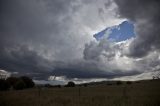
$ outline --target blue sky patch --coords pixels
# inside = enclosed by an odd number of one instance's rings
[[[112,40],[117,42],[124,41],[133,37],[135,37],[134,26],[132,22],[127,21],[123,21],[121,24],[110,27],[109,27],[105,29],[100,32],[99,32],[94,35],[93,35],[98,42],[100,39],[108,38],[106,39]]]

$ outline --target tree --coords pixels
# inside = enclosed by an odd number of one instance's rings
[[[6,80],[9,84],[12,88],[13,86],[13,89],[20,90],[21,89],[30,88],[34,87],[35,84],[34,83],[32,80],[33,79],[28,78],[30,77],[23,76],[19,78],[15,77],[10,77],[6,79],[8,80]]]
[[[23,76],[19,78],[22,80],[23,80],[24,84],[25,82],[26,88],[30,88],[34,87],[35,84],[34,83],[32,80],[33,79],[28,78],[30,77]]]
[[[14,86],[19,79],[15,77],[10,77],[5,80],[11,85],[9,86]]]
[[[26,86],[26,85],[24,81],[20,79],[14,84],[13,88],[16,90],[21,90],[27,87]]]
[[[4,91],[9,89],[10,87],[9,83],[5,80],[4,79],[0,79],[0,91]]]
[[[75,83],[71,81],[67,83],[69,84],[66,85],[66,87],[75,87]]]

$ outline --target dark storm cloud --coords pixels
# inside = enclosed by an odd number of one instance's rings
[[[135,22],[136,28],[136,32],[137,36],[135,40],[131,43],[130,47],[130,51],[129,55],[135,57],[142,57],[147,55],[147,54],[153,50],[160,50],[160,19],[160,1],[158,0],[114,0],[118,6],[118,10],[120,17],[127,18],[132,21]]]
[[[108,51],[111,49],[110,45],[106,46],[105,42],[100,43],[97,47],[100,51],[91,51],[93,54],[88,55],[89,51],[84,48],[84,44],[92,39],[86,34],[90,34],[102,24],[102,17],[108,16],[109,12],[105,15],[105,10],[104,8],[108,7],[110,3],[106,4],[105,0],[98,1],[84,0],[0,0],[0,69],[2,69],[13,73],[17,71],[19,75],[28,75],[36,79],[47,79],[49,75],[66,76],[69,78],[89,78],[96,77],[110,78],[123,76],[128,75],[134,75],[140,72],[133,70],[126,72],[117,69],[113,71],[109,69],[102,67],[99,62],[94,59],[101,54],[104,49],[103,46],[104,45],[107,54],[103,55],[106,57],[113,57],[115,54]],[[84,53],[89,56],[87,56],[83,60],[83,49],[85,49]],[[110,15],[111,19],[107,17],[108,21],[113,20],[114,16]],[[98,12],[102,12],[100,17]],[[79,8],[83,8],[80,11]],[[95,11],[99,9],[100,11]],[[102,9],[99,8],[103,8],[103,12]],[[109,11],[112,12],[112,10]]]
[[[54,49],[56,48],[60,48],[64,39],[63,38],[59,32],[63,31],[62,30],[60,26],[63,24],[59,23],[59,18],[63,18],[63,14],[68,12],[70,6],[71,0],[67,0],[67,2],[64,0],[53,0],[55,1],[50,0],[46,1],[46,2],[42,0],[26,0],[28,1],[20,0],[0,0],[0,69],[4,69],[11,72],[17,72],[20,74],[28,74],[32,75],[37,74],[43,75],[43,77],[49,73],[49,71],[53,70],[54,68],[50,60],[45,59],[43,55],[47,55],[48,52],[45,50],[49,49],[50,50],[54,45]],[[55,35],[53,39],[51,35]],[[62,38],[62,42],[58,41]]]
[[[0,19],[1,23],[0,25],[1,43],[6,41],[10,43],[11,42],[16,43],[20,42],[21,44],[23,40],[24,43],[32,43],[34,40],[34,44],[39,43],[45,44],[46,42],[48,43],[52,42],[50,40],[51,36],[49,36],[54,30],[55,34],[59,34],[60,30],[60,25],[58,22],[58,18],[63,18],[62,14],[68,11],[69,11],[67,7],[70,3],[70,0],[66,2],[61,0],[62,1],[57,0],[51,1],[49,0],[45,2],[41,0],[27,0],[29,1],[16,0],[12,1],[8,0],[1,0],[1,10]],[[50,14],[52,17],[52,22],[50,22]],[[57,39],[59,39],[55,36],[54,38]]]
[[[57,69],[53,71],[54,75],[59,76],[64,75],[68,78],[104,78],[111,79],[116,77],[129,76],[140,74],[140,72],[133,70],[131,72],[131,70],[127,72],[123,72],[120,70],[113,70],[115,71],[114,73],[110,72],[106,72],[107,70],[106,71],[102,71],[98,69],[97,70],[93,69],[95,70],[91,69],[93,70],[85,70],[85,68],[81,69],[77,69],[77,67],[73,68],[69,68],[69,66],[67,69],[63,68],[65,69],[57,68]]]
[[[13,46],[10,48],[5,48],[2,50],[1,48],[0,57],[0,68],[8,71],[8,69],[11,73],[18,72],[18,74],[22,75],[35,76],[41,77],[41,73],[43,76],[43,78],[45,78],[45,74],[49,74],[52,69],[53,71],[53,67],[51,63],[47,60],[38,55],[35,51],[29,50],[30,49],[26,46],[19,46],[17,47]]]
[[[125,72],[121,70],[117,70],[119,69],[112,71],[114,70],[110,70],[106,68],[105,70],[100,68],[98,65],[98,63],[94,61],[78,61],[70,63],[55,62],[55,66],[56,65],[54,70],[53,70],[52,74],[57,76],[61,76],[65,75],[68,78],[109,78],[107,79],[118,77],[125,76],[129,76],[138,74],[141,73],[136,70],[130,70],[126,72]]]

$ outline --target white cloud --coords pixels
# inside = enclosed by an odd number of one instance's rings
[[[0,79],[3,78],[1,79],[5,79],[11,76],[11,73],[4,70],[0,70]]]
[[[154,76],[158,74],[160,73],[158,72],[145,72],[143,73],[138,75],[128,76],[124,76],[119,78],[115,78],[112,80],[116,80],[129,81],[133,81],[144,80],[153,79],[153,75]]]
[[[61,81],[65,82],[66,78],[65,76],[49,76],[48,80],[51,81]]]

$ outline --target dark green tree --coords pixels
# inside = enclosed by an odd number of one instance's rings
[[[5,80],[11,85],[9,86],[14,86],[19,79],[20,78],[14,77],[10,77]]]
[[[25,82],[26,88],[30,88],[34,87],[35,84],[34,83],[32,80],[31,78],[30,80],[30,78],[26,76],[19,77],[21,78],[19,79],[23,80],[24,84]]]
[[[75,83],[71,81],[67,83],[69,84],[66,85],[66,87],[75,87]]]
[[[16,90],[21,90],[26,88],[26,85],[24,81],[20,79],[14,84],[13,88]]]

